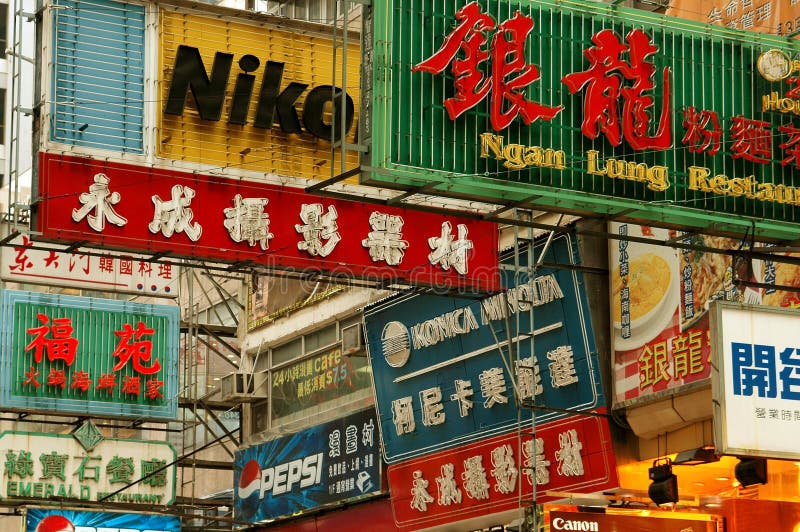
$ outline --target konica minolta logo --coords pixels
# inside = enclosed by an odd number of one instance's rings
[[[400,367],[404,366],[410,357],[411,349],[411,342],[408,328],[403,323],[396,321],[389,321],[384,327],[381,336],[382,347],[384,356],[388,365],[392,367]]]

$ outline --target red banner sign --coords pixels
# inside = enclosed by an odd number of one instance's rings
[[[546,490],[593,492],[618,486],[616,467],[607,420],[603,417],[574,416],[536,427],[536,441],[527,433],[520,437],[514,432],[408,461],[388,468],[389,485],[396,522],[401,530],[413,530],[437,526],[519,508],[522,500],[532,500],[534,479],[537,485],[536,503],[542,503],[554,499],[545,495]]]
[[[220,177],[44,153],[40,154],[39,197],[36,220],[43,239],[67,243],[86,242],[116,249],[235,263],[248,261],[271,269],[327,273],[341,277],[493,291],[499,286],[497,228],[493,223],[314,196],[299,189],[232,180]]]

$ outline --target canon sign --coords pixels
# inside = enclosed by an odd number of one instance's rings
[[[575,520],[566,520],[561,517],[555,517],[552,521],[551,525],[553,530],[566,531],[582,531],[599,532],[599,525],[597,521]]]

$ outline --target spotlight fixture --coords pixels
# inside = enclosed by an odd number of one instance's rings
[[[757,484],[767,484],[767,460],[763,458],[740,458],[740,462],[735,467],[735,477],[741,484],[744,487]]]
[[[672,473],[672,461],[668,458],[653,461],[653,466],[649,470],[649,478],[653,481],[647,490],[650,498],[656,505],[660,505],[668,503],[677,503],[679,499],[678,493],[677,476]]]

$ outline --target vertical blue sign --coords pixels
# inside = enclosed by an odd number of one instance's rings
[[[597,356],[582,276],[573,266],[580,263],[574,236],[560,235],[552,240],[545,252],[543,264],[560,266],[539,266],[533,280],[528,279],[526,254],[517,259],[518,268],[515,276],[513,256],[504,260],[503,281],[507,291],[481,300],[424,295],[402,296],[376,305],[365,312],[365,328],[386,461],[392,463],[479,440],[511,430],[519,424],[513,382],[519,382],[520,397],[544,408],[535,410],[538,424],[568,415],[567,410],[588,410],[605,406],[597,365]],[[538,258],[545,246],[541,244],[534,247],[533,256]]]

